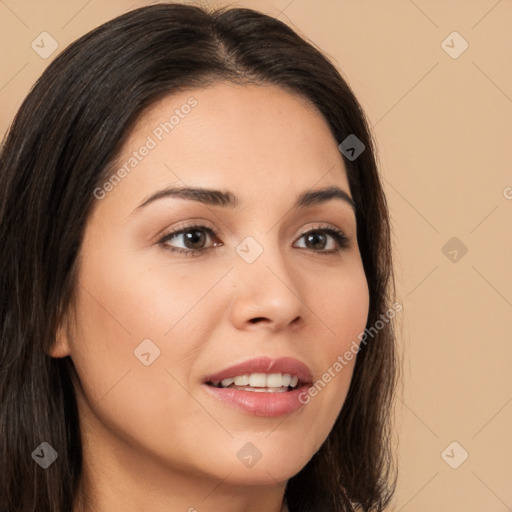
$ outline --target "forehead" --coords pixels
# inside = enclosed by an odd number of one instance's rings
[[[113,171],[124,166],[130,175],[116,188],[133,197],[140,197],[151,193],[156,187],[194,185],[206,187],[239,190],[241,196],[254,197],[268,194],[270,190],[280,190],[283,195],[297,193],[307,188],[335,185],[348,189],[345,169],[338,145],[324,117],[304,97],[273,85],[236,85],[229,83],[217,83],[204,88],[195,88],[166,96],[153,105],[136,123],[117,157]]]

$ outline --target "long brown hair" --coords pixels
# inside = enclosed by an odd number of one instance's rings
[[[139,116],[165,95],[222,81],[244,84],[274,84],[303,96],[320,110],[339,144],[353,134],[366,146],[357,159],[344,157],[351,194],[356,204],[357,237],[370,293],[370,308],[366,327],[374,326],[390,308],[394,295],[388,211],[377,168],[374,147],[365,117],[352,91],[333,64],[316,49],[283,22],[250,9],[224,7],[211,12],[190,5],[158,4],[134,10],[107,22],[74,42],[51,63],[23,102],[6,137],[0,156],[0,457],[0,509],[4,512],[70,512],[76,503],[82,468],[81,436],[78,425],[78,411],[72,383],[74,367],[70,357],[58,359],[47,356],[63,313],[73,298],[78,256],[85,225],[95,199],[92,191],[107,179],[110,166]],[[396,375],[395,338],[392,322],[386,322],[370,341],[361,345],[347,399],[326,441],[304,468],[287,482],[286,495],[291,512],[373,510],[382,511],[391,498],[395,483],[390,444],[390,410]],[[30,454],[45,440],[59,453],[56,461],[44,471],[33,461]]]

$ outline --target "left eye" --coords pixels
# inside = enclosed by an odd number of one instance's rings
[[[331,228],[323,228],[311,230],[303,234],[298,240],[305,238],[306,244],[315,245],[321,244],[320,252],[328,253],[337,252],[344,248],[348,247],[348,239],[341,231]],[[330,249],[326,246],[329,236],[332,241]],[[318,250],[314,247],[312,247],[313,250]],[[310,246],[305,248],[311,248]]]

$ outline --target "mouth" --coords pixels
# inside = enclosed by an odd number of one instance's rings
[[[312,373],[306,365],[294,358],[284,357],[276,359],[265,357],[258,357],[230,367],[204,378],[203,383],[206,391],[225,405],[231,406],[250,414],[258,416],[275,417],[293,412],[305,404],[299,399],[303,392],[309,388],[313,381]]]

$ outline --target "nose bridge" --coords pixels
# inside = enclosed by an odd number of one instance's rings
[[[240,265],[244,276],[249,276],[255,273],[256,280],[269,281],[283,281],[291,288],[295,287],[285,256],[275,231],[246,236],[236,247],[236,252],[241,260]]]
[[[285,253],[280,245],[275,230],[246,236],[235,249],[238,257],[235,274],[236,284],[236,298],[232,313],[234,322],[241,325],[247,322],[253,322],[255,318],[270,320],[273,324],[282,326],[292,322],[302,314],[303,301],[300,295],[300,284],[287,263]]]

